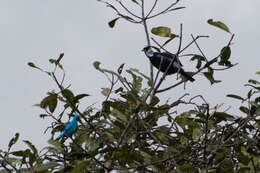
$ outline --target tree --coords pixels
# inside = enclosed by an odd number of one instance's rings
[[[182,77],[174,84],[165,88],[161,85],[165,80],[166,72],[161,76],[152,69],[149,77],[137,69],[125,69],[124,63],[115,71],[102,68],[100,62],[93,62],[94,67],[106,76],[110,84],[110,88],[103,88],[102,92],[105,97],[99,109],[91,105],[82,111],[77,108],[83,98],[88,97],[88,94],[76,94],[70,90],[70,86],[64,86],[65,74],[61,63],[64,53],[57,58],[48,60],[54,67],[52,71],[47,71],[30,62],[28,65],[49,75],[57,85],[59,91],[51,90],[38,106],[45,112],[39,116],[45,118],[50,118],[54,121],[45,129],[53,135],[49,141],[49,145],[40,151],[29,141],[23,140],[29,147],[23,150],[13,151],[12,147],[19,139],[19,132],[9,142],[7,151],[0,150],[0,163],[3,168],[0,172],[71,172],[75,173],[82,172],[109,172],[113,170],[120,172],[208,172],[234,172],[238,173],[247,172],[259,172],[260,168],[259,151],[259,144],[260,82],[251,78],[246,86],[250,88],[246,97],[230,94],[226,96],[242,101],[240,109],[242,115],[230,115],[227,110],[222,111],[221,105],[212,106],[200,95],[189,97],[189,94],[185,94],[171,103],[167,102],[163,104],[157,93],[166,92],[183,84],[190,84]],[[210,81],[211,85],[221,81],[214,79],[215,71],[224,71],[236,65],[231,63],[230,59],[233,34],[214,59],[207,58],[197,42],[198,39],[207,38],[207,36],[191,36],[192,39],[188,45],[183,45],[182,23],[179,34],[172,33],[170,28],[161,26],[149,29],[147,21],[170,12],[183,9],[179,4],[179,0],[171,4],[165,9],[157,13],[153,11],[160,3],[156,0],[148,11],[143,0],[129,0],[128,5],[136,5],[140,13],[134,13],[121,1],[115,0],[111,2],[105,1],[100,1],[116,12],[118,17],[109,22],[109,26],[113,28],[118,20],[124,19],[134,24],[141,24],[144,28],[147,45],[155,45],[158,50],[168,51],[163,47],[178,39],[179,45],[175,54],[180,59],[193,43],[198,49],[201,54],[189,54],[191,60],[197,62],[196,71],[189,73],[193,76],[201,73]],[[69,118],[76,113],[80,115],[80,127],[73,137],[59,141],[52,140],[54,136],[61,132],[66,127],[61,118],[68,116]],[[223,23],[209,19],[208,23],[230,33],[228,27]],[[167,39],[162,44],[150,37],[150,33]],[[181,105],[188,105],[187,109],[178,115],[175,111]],[[58,78],[61,72],[62,78]]]

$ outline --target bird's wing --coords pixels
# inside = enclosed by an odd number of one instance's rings
[[[163,52],[162,54],[161,52],[161,55],[170,59],[175,58],[175,56],[167,52]]]
[[[177,61],[176,55],[166,52],[161,53],[161,55],[165,57],[166,57],[170,60],[172,60],[172,58],[174,58],[174,62],[178,62]],[[178,63],[179,64],[181,65],[179,66],[183,66],[179,60]]]
[[[66,128],[68,135],[72,135],[74,132],[75,134],[75,132],[77,129],[77,121],[71,121],[66,127]]]
[[[66,125],[65,130],[65,131],[69,131],[73,126],[73,125],[74,124],[72,120],[70,123]]]

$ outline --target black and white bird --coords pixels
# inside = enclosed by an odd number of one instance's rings
[[[166,52],[161,53],[153,51],[151,46],[146,46],[148,47],[143,48],[143,50],[146,55],[149,59],[153,66],[154,66],[162,72],[165,72],[170,64],[173,58],[175,58],[174,59],[171,66],[170,67],[167,72],[167,75],[170,75],[178,72],[188,80],[190,80],[192,83],[195,79],[193,78],[184,71],[182,67],[182,64],[177,60],[176,55]]]

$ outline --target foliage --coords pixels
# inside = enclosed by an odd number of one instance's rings
[[[29,61],[28,65],[45,73],[51,77],[58,87],[58,91],[52,90],[38,105],[45,112],[39,116],[45,118],[50,118],[54,120],[46,130],[52,134],[47,146],[40,151],[28,140],[23,141],[28,147],[23,150],[13,151],[12,148],[19,139],[19,132],[9,142],[7,151],[0,150],[0,164],[2,168],[0,172],[36,172],[40,173],[57,172],[70,172],[74,173],[83,172],[109,172],[113,170],[120,172],[151,172],[194,173],[198,172],[219,173],[231,172],[238,173],[260,172],[259,146],[260,140],[259,136],[260,114],[260,82],[251,78],[245,86],[250,88],[248,94],[244,97],[232,93],[226,96],[241,101],[242,105],[239,109],[242,115],[231,115],[227,110],[223,110],[223,105],[212,106],[200,95],[187,98],[190,94],[185,94],[171,102],[163,102],[157,94],[161,92],[167,92],[187,81],[183,79],[173,85],[166,88],[161,88],[161,84],[165,81],[165,74],[160,77],[158,72],[154,77],[153,68],[149,77],[136,69],[126,69],[123,63],[116,71],[105,69],[100,62],[93,62],[93,67],[106,76],[110,84],[110,88],[102,88],[101,92],[105,97],[100,109],[91,105],[81,112],[78,107],[83,98],[87,98],[90,94],[77,94],[70,90],[70,86],[64,86],[65,74],[61,61],[65,54],[61,54],[57,59],[48,60],[55,68],[51,71],[46,71]],[[176,55],[180,57],[192,44],[196,45],[201,54],[191,54],[191,61],[196,61],[196,71],[190,74],[193,76],[202,73],[213,84],[221,81],[214,78],[215,71],[221,71],[226,70],[234,66],[230,61],[231,53],[230,45],[234,34],[214,59],[209,59],[205,56],[196,40],[207,36],[194,36],[189,44],[182,48],[182,24],[179,34],[173,34],[169,27],[159,26],[151,29],[151,33],[166,40],[162,46],[153,38],[158,50],[165,50],[164,46],[174,39],[179,39],[179,48]],[[157,0],[149,11],[144,15],[144,1],[133,0],[129,2],[136,5],[143,13],[139,16],[130,11],[121,1],[115,1],[119,6],[102,1],[116,12],[118,17],[108,23],[112,29],[120,18],[133,23],[143,24],[148,46],[151,42],[146,21],[169,12],[185,8],[178,6],[179,0],[173,3],[166,9],[154,14],[153,10],[157,4]],[[75,135],[67,140],[55,141],[54,136],[64,130],[66,123],[62,123],[62,118],[68,116],[69,118],[76,113],[81,115],[79,128]],[[208,20],[210,24],[226,31],[230,32],[226,25],[221,22],[215,22]],[[188,108],[180,114],[175,112],[181,105]],[[57,79],[57,73],[63,73],[62,79]],[[120,9],[125,10],[130,16],[123,14]]]

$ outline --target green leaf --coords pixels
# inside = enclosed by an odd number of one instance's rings
[[[245,114],[249,115],[250,113],[249,109],[243,106],[242,106],[238,109],[241,109],[239,110],[245,113]]]
[[[203,72],[204,76],[210,81],[211,85],[215,83],[218,83],[222,81],[218,80],[215,80],[212,73],[208,72]]]
[[[128,122],[129,121],[126,115],[122,112],[116,109],[113,109],[111,112],[112,115],[116,115],[114,116],[121,120],[125,122]]]
[[[238,156],[238,160],[244,165],[248,165],[250,161],[250,158],[247,156],[242,153],[244,152],[240,152]]]
[[[57,99],[57,95],[52,95],[51,99],[49,101],[48,106],[51,113],[53,113],[55,110],[57,106],[57,101],[58,103]]]
[[[100,88],[102,89],[101,93],[105,96],[107,97],[110,93],[110,88]]]
[[[38,154],[38,152],[36,148],[30,141],[26,140],[22,141],[25,143],[30,147],[34,154]]]
[[[231,50],[229,46],[222,48],[221,53],[221,61],[227,62],[226,61],[230,58],[231,52]]]
[[[121,75],[124,65],[126,64],[121,64],[117,71],[119,75],[120,73]]]
[[[91,152],[95,151],[99,148],[100,144],[100,143],[97,139],[93,138],[87,138],[86,141],[86,146],[89,152]]]
[[[232,65],[230,61],[228,61],[230,57],[231,53],[231,50],[229,46],[225,47],[223,47],[221,51],[220,57],[221,59],[219,63],[217,64],[222,65],[226,66],[231,67]]]
[[[9,151],[11,147],[18,141],[20,134],[18,133],[16,133],[14,138],[11,139],[8,145],[8,149]]]
[[[203,56],[199,55],[196,55],[192,57],[191,60],[192,61],[198,60],[197,61],[197,63],[196,68],[199,69],[201,67],[202,61],[205,61],[205,58]]]
[[[100,64],[102,64],[98,61],[95,61],[93,64],[94,67],[98,70],[100,70]]]
[[[50,162],[39,164],[35,167],[37,172],[39,171],[39,172],[43,171],[47,171],[47,170],[56,168],[56,167],[60,165],[56,162],[52,161]]]
[[[152,84],[151,79],[147,76],[139,71],[139,70],[134,68],[130,68],[129,70],[138,74],[142,76],[143,77],[148,80],[148,85],[151,86]]]
[[[51,113],[53,113],[56,108],[57,104],[57,96],[56,94],[52,94],[48,96],[43,99],[40,104],[40,107],[46,109],[48,107]]]
[[[61,53],[59,57],[56,61],[55,64],[58,65],[63,57],[64,57],[64,53]]]
[[[199,140],[203,133],[201,128],[194,128],[192,131],[192,139],[195,140]]]
[[[85,97],[91,96],[88,94],[80,94],[76,96],[75,96],[73,100],[73,103],[76,103],[81,99]]]
[[[23,150],[11,152],[12,155],[16,156],[25,157],[25,158],[30,156],[31,155],[31,151],[28,149],[24,150],[23,152]]]
[[[234,120],[234,116],[231,115],[224,112],[216,112],[215,111],[214,116],[220,117],[225,120]]]
[[[259,71],[255,73],[258,75],[260,75],[260,71]]]
[[[215,118],[216,119],[214,123],[216,123],[216,124],[221,122],[224,121],[230,121],[234,120],[234,116],[231,115],[224,112],[215,112],[213,115]]]
[[[120,92],[120,93],[124,92],[124,91],[123,87],[120,87],[114,91],[116,94]]]
[[[167,137],[164,133],[157,131],[153,132],[153,133],[157,138],[158,139],[163,143],[166,143],[167,141]]]
[[[258,104],[260,101],[260,97],[256,97],[258,98],[255,98],[255,102]]]
[[[31,62],[26,63],[31,67],[34,68],[38,69],[42,71],[42,69],[38,67],[33,63]]]
[[[126,72],[132,75],[133,81],[133,88],[138,94],[141,89],[142,87],[142,78],[141,77],[136,75],[130,70],[126,70]]]
[[[130,0],[133,2],[137,4],[140,4],[135,0]]]
[[[226,158],[229,152],[229,150],[224,148],[221,148],[217,153],[215,157],[215,164],[217,164],[222,161]]]
[[[108,23],[109,27],[112,28],[114,27],[116,22],[120,17],[118,17],[112,20]]]
[[[248,84],[249,83],[256,85],[256,84],[260,85],[260,82],[259,82],[255,80],[252,79],[248,80]]]
[[[167,27],[159,26],[161,27],[158,27],[152,28],[151,32],[155,35],[162,37],[164,37],[175,38],[177,35],[171,33],[171,29]]]
[[[56,63],[56,60],[54,59],[49,59],[49,61],[51,64]]]
[[[144,163],[146,164],[150,164],[152,157],[148,152],[142,151],[140,153],[144,159]]]
[[[43,118],[50,116],[47,114],[41,114],[39,115],[41,119],[42,118],[45,119]]]
[[[234,168],[233,161],[232,162],[231,158],[226,158],[220,163],[219,168],[226,171],[223,172],[231,172],[229,173],[233,172]]]
[[[213,21],[213,19],[209,19],[207,22],[211,25],[219,28],[225,31],[230,33],[229,28],[223,23],[219,21]]]
[[[72,101],[74,100],[74,95],[72,91],[68,89],[66,89],[62,91],[62,94],[67,100]]]
[[[103,73],[105,73],[105,72],[116,76],[122,81],[124,81],[124,79],[119,75],[113,71],[105,69],[101,69],[100,66],[101,63],[97,61],[96,60],[93,64],[94,67],[99,71]]]
[[[89,166],[91,162],[88,160],[84,160],[86,161],[82,161],[77,164],[72,170],[71,173],[77,173],[84,172],[86,169],[87,171],[87,169]]]
[[[248,99],[250,99],[252,95],[252,91],[254,90],[250,89],[248,93]]]
[[[61,143],[59,141],[53,140],[49,139],[51,140],[48,140],[48,143],[53,146],[55,150],[59,153],[62,153],[63,152],[63,148]]]
[[[30,62],[29,61],[28,65],[34,68],[37,68],[34,63]]]
[[[227,95],[227,97],[228,97],[240,100],[244,101],[245,99],[237,95],[231,94]]]
[[[189,173],[194,172],[190,170],[194,170],[194,168],[192,164],[188,162],[189,163],[184,163],[180,166],[180,170],[183,172],[185,172]]]
[[[160,99],[156,96],[153,95],[152,99],[150,103],[150,107],[151,105],[152,107],[159,103],[160,101]]]

